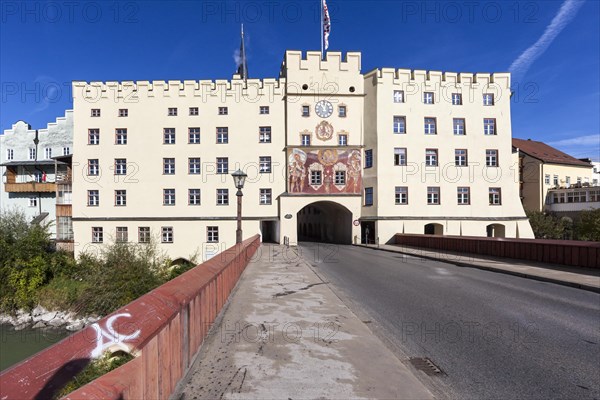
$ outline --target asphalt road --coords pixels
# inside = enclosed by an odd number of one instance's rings
[[[443,373],[430,376],[415,369],[416,374],[437,397],[469,399],[565,399],[600,398],[600,295],[578,289],[497,273],[364,248],[312,243],[301,243],[298,250],[334,291],[388,346],[402,360],[415,357],[428,357]]]

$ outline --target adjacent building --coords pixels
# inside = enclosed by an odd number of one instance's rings
[[[524,208],[533,211],[541,211],[545,209],[545,205],[554,203],[553,190],[562,188],[564,193],[572,192],[576,189],[587,188],[593,186],[593,172],[591,163],[573,157],[542,142],[512,138],[513,148],[519,153],[520,193]]]
[[[72,219],[76,253],[91,251],[114,241],[148,242],[153,240],[173,258],[201,253],[204,259],[235,243],[236,217],[236,193],[230,173],[239,168],[248,174],[243,192],[243,230],[245,238],[260,232],[265,240],[294,243],[303,240],[337,243],[389,241],[395,233],[406,233],[509,237],[534,237],[518,196],[518,154],[511,149],[510,75],[454,73],[383,68],[361,73],[361,53],[328,52],[323,60],[319,52],[286,51],[278,79],[252,79],[236,74],[232,80],[87,82],[73,82],[75,134],[72,167]]]
[[[0,172],[2,176],[2,188],[0,196],[0,209],[4,210],[15,208],[22,210],[31,221],[37,223],[51,223],[51,233],[56,234],[56,195],[57,185],[56,168],[57,162],[54,157],[72,154],[73,147],[73,112],[68,109],[64,117],[59,118],[53,123],[48,124],[45,129],[33,130],[30,125],[23,121],[18,121],[0,137]]]

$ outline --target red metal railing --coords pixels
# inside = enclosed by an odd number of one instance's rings
[[[26,399],[51,398],[93,359],[104,352],[122,350],[134,354],[136,358],[68,395],[67,399],[167,399],[189,368],[211,326],[237,282],[240,276],[260,245],[260,239],[258,234],[233,247],[143,296],[94,324],[9,369],[0,375],[0,399]]]
[[[466,253],[470,253],[500,257],[549,263],[580,267],[600,268],[600,243],[587,241],[550,240],[538,239],[513,239],[478,237],[396,234],[393,241],[398,245],[402,245]]]

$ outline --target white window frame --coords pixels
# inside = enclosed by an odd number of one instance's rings
[[[406,117],[404,116],[394,116],[393,119],[393,133],[396,134],[406,134]]]
[[[228,174],[229,169],[228,166],[228,157],[217,157],[216,162],[216,173],[219,174]]]
[[[191,144],[200,144],[201,142],[201,129],[198,127],[189,127],[188,130],[188,143]]]
[[[174,128],[164,128],[163,131],[163,144],[171,145],[176,143],[176,129]]]
[[[223,188],[220,188],[216,189],[216,195],[217,197],[216,204],[220,206],[225,206],[229,205],[229,189]]]
[[[396,186],[395,189],[395,205],[407,205],[408,203],[408,187],[406,186]]]
[[[127,197],[126,190],[118,189],[120,190],[115,190],[115,206],[126,206],[127,201]]]
[[[429,135],[436,135],[437,133],[437,121],[435,117],[425,117],[424,120],[424,134]]]
[[[173,227],[167,226],[169,227],[161,227],[161,243],[173,243],[174,241],[174,231]]]
[[[199,188],[191,188],[193,189],[188,189],[188,205],[201,205],[201,189]]]
[[[271,132],[272,134],[271,126],[260,126],[259,129],[259,143],[271,143]]]
[[[259,192],[259,204],[262,205],[271,205],[272,203],[272,189],[268,188],[261,188]]]
[[[163,206],[175,206],[176,204],[176,193],[174,188],[169,188],[167,189],[163,189]]]

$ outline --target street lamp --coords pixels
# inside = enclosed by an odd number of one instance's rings
[[[237,198],[237,221],[236,240],[236,244],[242,242],[242,197],[243,195],[242,190],[244,186],[245,180],[247,176],[244,172],[239,169],[231,174],[234,180],[234,186],[238,189],[236,194]]]

